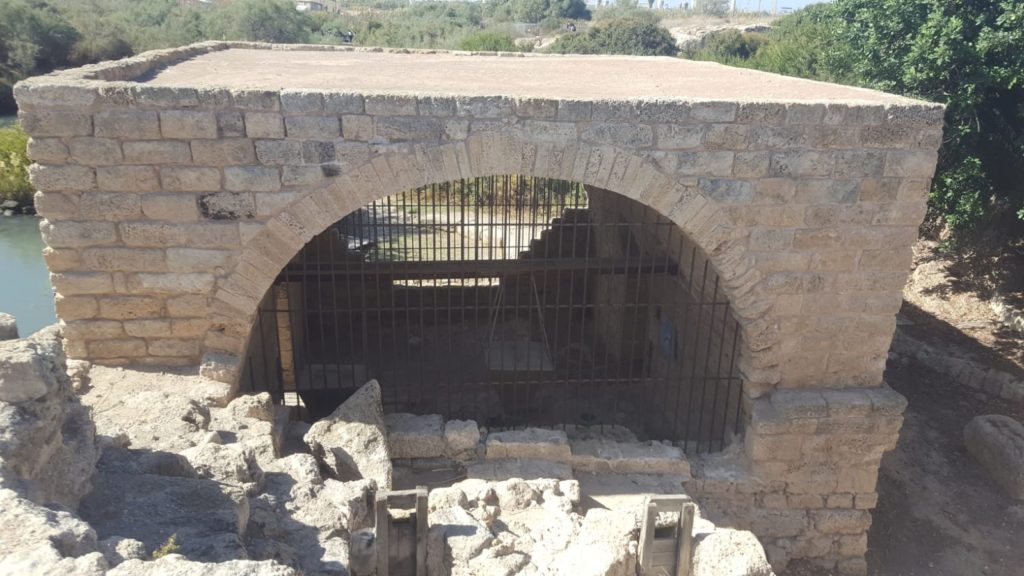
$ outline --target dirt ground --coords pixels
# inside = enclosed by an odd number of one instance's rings
[[[915,323],[928,324],[936,331],[942,332],[944,339],[983,355],[996,365],[1009,362],[1024,369],[1024,344],[1019,334],[1000,325],[1000,318],[991,305],[992,299],[998,295],[1015,308],[1024,308],[1024,242],[991,241],[977,249],[956,254],[943,253],[936,242],[923,240],[914,245],[913,270],[904,293],[905,300],[925,314],[914,318]]]
[[[998,413],[1024,420],[1024,407],[985,396],[915,362],[891,366],[885,375],[890,385],[908,398],[909,406],[897,449],[883,458],[878,489],[880,497],[869,539],[868,561],[871,573],[881,576],[1020,576],[1024,569],[1024,503],[1016,503],[1001,492],[964,448],[962,429],[975,415]]]

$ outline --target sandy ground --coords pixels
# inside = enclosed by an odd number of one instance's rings
[[[1024,254],[1016,254],[1012,247],[1007,247],[1002,254],[956,258],[939,251],[937,243],[929,241],[919,241],[914,247],[913,270],[903,294],[905,301],[924,313],[913,318],[915,322],[929,325],[933,332],[943,332],[943,337],[987,356],[994,365],[1013,363],[1024,372],[1024,339],[1022,335],[1000,326],[1000,319],[991,306],[991,299],[997,291],[1014,304],[1024,303]],[[987,268],[992,268],[992,260],[998,260],[1002,273],[995,278]]]

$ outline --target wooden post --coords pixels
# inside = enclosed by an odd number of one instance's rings
[[[424,486],[417,486],[416,509],[416,576],[426,576],[427,560],[428,512],[428,489]]]
[[[653,548],[657,516],[657,505],[649,499],[646,501],[646,507],[644,519],[641,528],[640,543],[640,554],[641,574],[649,574],[652,565],[653,555]]]
[[[390,548],[389,543],[390,521],[388,510],[387,491],[380,490],[376,493],[375,506],[375,523],[377,554],[377,576],[389,576],[389,552]]]
[[[691,503],[682,506],[679,530],[679,542],[677,563],[677,567],[676,571],[678,576],[690,576],[692,569],[693,539],[693,527],[695,515],[695,505]]]

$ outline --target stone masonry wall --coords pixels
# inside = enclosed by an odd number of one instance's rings
[[[746,448],[753,476],[777,489],[752,498],[756,510],[783,510],[802,519],[793,523],[768,521],[762,534],[788,539],[788,554],[839,560],[860,557],[880,452],[894,443],[899,425],[897,402],[886,403],[882,374],[942,132],[942,106],[903,99],[884,105],[860,101],[627,101],[444,96],[158,86],[131,81],[160,66],[210,51],[242,48],[315,50],[335,48],[208,43],[31,79],[15,87],[22,124],[31,137],[29,150],[48,263],[69,356],[110,364],[207,365],[209,374],[231,381],[248,339],[255,310],[281,268],[315,234],[371,200],[434,182],[511,173],[572,180],[632,197],[668,215],[710,257],[743,331],[740,358],[749,421]],[[861,451],[855,473],[840,468],[850,451]],[[853,560],[843,570],[862,572]]]
[[[751,530],[762,540],[773,566],[778,570],[795,557],[808,559],[825,569],[847,574],[867,574],[864,557],[871,520],[870,512],[877,504],[876,481],[883,452],[894,449],[907,401],[888,387],[866,389],[782,390],[754,401],[752,421],[745,434],[745,460],[724,465],[711,461],[697,473],[687,487],[715,514],[741,528]]]

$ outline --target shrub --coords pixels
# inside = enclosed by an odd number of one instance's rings
[[[165,556],[178,553],[181,549],[181,547],[177,542],[177,537],[176,533],[171,535],[165,543],[159,548],[153,551],[151,555],[153,560],[156,560]]]
[[[31,204],[34,190],[29,182],[28,173],[29,162],[26,151],[28,136],[17,126],[0,129],[0,200],[14,200],[21,204]]]
[[[762,47],[767,44],[766,34],[758,33],[746,33],[736,29],[725,29],[711,33],[704,38],[699,48],[688,50],[686,56],[693,59],[704,60],[709,60],[727,63],[741,62],[754,57]]]
[[[507,52],[524,51],[521,47],[517,46],[512,36],[508,33],[491,31],[481,31],[472,34],[462,39],[459,45],[460,50],[475,51]]]
[[[587,32],[563,35],[548,50],[557,53],[640,55],[655,56],[676,56],[678,49],[673,38],[666,29],[648,19],[627,17],[599,23],[590,28]]]

